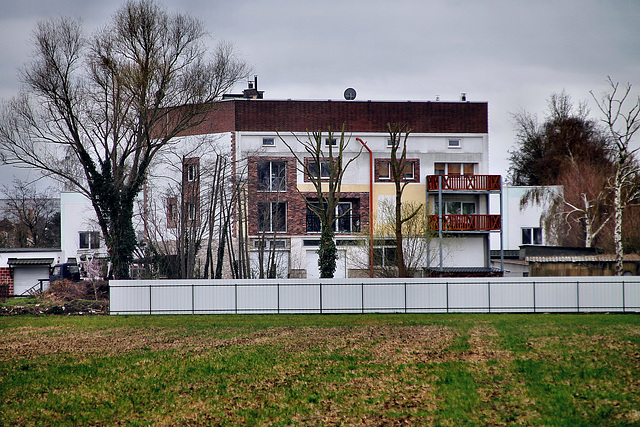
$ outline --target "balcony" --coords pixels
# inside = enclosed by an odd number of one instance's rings
[[[442,231],[450,231],[454,232],[463,231],[499,231],[501,226],[501,219],[500,215],[482,215],[474,214],[472,215],[442,215]],[[428,217],[429,229],[437,231],[439,230],[439,215],[429,215]]]
[[[341,217],[334,222],[334,229],[335,233],[346,234],[360,232],[360,215],[356,214],[348,214]],[[319,217],[313,213],[308,213],[306,217],[306,233],[321,233],[321,222]]]
[[[442,191],[500,191],[501,187],[501,175],[427,175],[427,191],[439,191],[439,179],[441,179],[442,185]]]

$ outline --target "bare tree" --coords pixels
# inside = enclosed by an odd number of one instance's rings
[[[336,268],[336,263],[338,254],[334,239],[334,224],[340,218],[350,214],[350,210],[338,214],[337,209],[340,201],[342,180],[345,172],[350,164],[356,160],[361,154],[363,147],[360,148],[357,154],[344,161],[350,138],[345,135],[345,129],[344,124],[339,136],[329,128],[325,135],[320,131],[308,133],[306,140],[296,139],[303,149],[302,154],[295,150],[280,134],[279,137],[296,159],[298,170],[308,177],[315,189],[313,199],[298,190],[304,199],[308,209],[319,217],[321,225],[321,235],[318,253],[320,274],[320,278],[332,278]],[[308,162],[302,157],[305,153],[310,156]]]
[[[402,198],[404,190],[408,184],[412,182],[415,172],[413,169],[414,165],[407,161],[407,140],[411,131],[406,125],[394,124],[387,124],[391,145],[391,159],[389,163],[390,174],[395,186],[395,235],[397,251],[397,271],[398,277],[408,277],[409,272],[407,268],[404,256],[405,252],[403,249],[404,242],[403,235],[403,225],[414,218],[422,210],[422,204],[415,206],[413,210],[408,211],[403,209]]]
[[[115,278],[126,278],[136,243],[136,238],[132,220],[135,199],[140,192],[150,164],[156,154],[182,132],[199,124],[218,99],[238,81],[249,75],[246,64],[236,59],[229,44],[221,43],[212,57],[208,56],[203,42],[205,34],[202,24],[194,18],[181,14],[171,14],[152,0],[127,1],[116,13],[108,26],[89,39],[83,36],[80,23],[68,18],[38,23],[34,34],[35,44],[34,60],[21,72],[25,90],[21,95],[3,106],[0,121],[0,146],[3,162],[39,169],[45,174],[72,185],[91,200],[107,245]],[[75,173],[74,163],[82,165],[82,176]]]
[[[606,125],[614,144],[614,160],[615,174],[611,183],[611,188],[614,195],[613,207],[614,217],[614,239],[616,258],[616,275],[623,275],[623,261],[624,251],[622,234],[624,211],[627,206],[633,203],[637,203],[640,196],[640,169],[635,155],[640,147],[632,147],[631,143],[636,133],[640,128],[640,96],[633,96],[631,83],[622,88],[608,76],[609,91],[599,99],[594,95],[593,91],[590,92],[603,116],[602,122]]]
[[[587,163],[579,164],[574,162],[558,177],[557,186],[543,186],[533,187],[525,193],[520,202],[521,210],[531,203],[546,207],[541,218],[546,234],[552,237],[556,244],[567,246],[599,247],[603,249],[606,245],[606,239],[601,239],[608,227],[612,218],[612,212],[610,208],[610,192],[607,186],[608,179],[611,175],[611,169],[597,168]]]
[[[60,245],[60,216],[59,203],[53,197],[53,191],[49,188],[40,193],[35,186],[15,178],[11,186],[4,185],[2,189],[7,209],[4,216],[13,226],[13,235],[12,244],[21,247],[54,247]]]

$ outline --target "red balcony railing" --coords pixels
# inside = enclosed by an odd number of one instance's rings
[[[500,219],[500,215],[442,215],[442,226],[443,231],[483,231],[500,230],[501,223]],[[432,230],[439,230],[439,215],[428,215],[429,227]]]
[[[501,187],[500,184],[500,175],[427,175],[427,191],[439,191],[438,183],[440,178],[442,181],[442,191],[453,190],[459,190],[494,191],[499,191]]]

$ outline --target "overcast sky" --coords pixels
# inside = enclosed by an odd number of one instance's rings
[[[259,79],[259,87],[268,99],[342,99],[346,87],[356,88],[358,100],[433,100],[439,95],[441,100],[458,100],[461,92],[466,92],[468,101],[485,101],[489,103],[490,173],[506,174],[508,150],[514,145],[514,132],[510,114],[524,109],[543,117],[550,94],[566,90],[575,102],[590,100],[589,90],[601,95],[607,88],[607,76],[640,89],[640,0],[414,0],[297,0],[165,0],[168,10],[190,13],[203,21],[214,43],[222,39],[232,42],[242,58],[252,65]],[[88,33],[105,24],[124,0],[0,0],[0,98],[7,100],[16,94],[20,86],[17,71],[29,58],[32,49],[31,34],[37,21],[60,16],[81,17]],[[11,180],[12,169],[0,168],[0,177],[3,184]],[[592,115],[597,115],[594,104],[590,101]],[[235,91],[245,88],[243,81]]]

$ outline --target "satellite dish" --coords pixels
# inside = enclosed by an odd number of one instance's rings
[[[356,93],[355,89],[351,88],[349,88],[345,90],[344,94],[344,98],[347,100],[354,100],[356,97]]]

